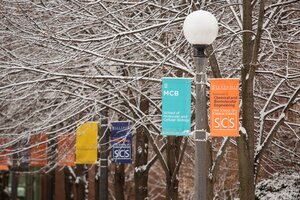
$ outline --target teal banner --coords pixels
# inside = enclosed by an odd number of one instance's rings
[[[187,78],[162,78],[162,136],[190,136],[191,134],[191,80],[193,79]]]

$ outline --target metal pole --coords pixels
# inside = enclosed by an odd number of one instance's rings
[[[110,135],[108,127],[108,118],[107,120],[108,113],[107,109],[106,109],[102,111],[103,120],[102,118],[99,130],[99,137],[101,138],[100,143],[100,149],[99,147],[100,153],[99,151],[100,157],[100,167],[99,165],[100,176],[98,181],[99,185],[98,197],[96,198],[99,200],[108,200],[108,155],[109,143],[109,139]]]
[[[207,190],[207,179],[208,175],[207,164],[206,139],[207,125],[208,120],[207,113],[206,85],[207,78],[206,75],[207,58],[204,52],[206,45],[194,45],[196,51],[194,54],[194,62],[196,69],[196,104],[196,127],[194,136],[195,144],[195,177],[194,182],[195,200],[207,200],[208,193]]]

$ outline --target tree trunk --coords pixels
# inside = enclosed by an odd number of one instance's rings
[[[135,185],[135,199],[138,200],[143,200],[147,198],[148,196],[148,170],[144,170],[143,166],[146,166],[148,161],[148,138],[144,132],[145,131],[143,127],[138,127],[136,133],[136,138],[135,169],[134,173]],[[149,102],[145,97],[141,97],[141,101],[140,106],[141,111],[146,114],[149,112]]]
[[[42,170],[40,177],[41,175],[41,188],[42,186],[41,193],[41,200],[47,200],[48,198],[49,185],[48,184],[48,175],[43,171]]]
[[[18,191],[17,190],[19,182],[19,175],[16,171],[12,170],[14,171],[11,171],[12,177],[11,194],[11,199],[13,200],[17,200]]]
[[[253,85],[253,80],[248,78],[249,74],[252,57],[252,49],[253,43],[251,30],[252,32],[252,13],[251,0],[243,0],[243,30],[246,32],[243,32],[243,67],[241,71],[242,87],[242,127],[246,129],[246,134],[241,134],[241,136],[237,139],[238,147],[239,173],[240,189],[240,199],[247,200],[255,200],[254,170],[254,108]]]
[[[55,171],[53,168],[47,175],[48,175],[47,177],[48,187],[48,191],[47,196],[48,196],[47,200],[55,200],[54,196],[55,192],[55,186],[56,182]]]
[[[177,162],[179,161],[180,145],[183,137],[169,136],[167,138],[167,145],[166,149],[167,159],[167,163],[169,170],[169,172],[166,177],[166,182],[167,186],[166,193],[166,199],[171,200],[177,200],[178,198],[178,186],[179,182],[178,177],[178,170],[176,170],[176,166],[181,163]]]
[[[21,169],[18,167],[17,166],[18,155],[17,154],[13,154],[13,164],[11,170],[12,179],[11,188],[11,199],[13,200],[17,200],[18,196],[18,192],[19,178],[19,173],[17,171]],[[14,148],[19,148],[16,146],[14,146]]]
[[[82,179],[86,180],[85,179],[84,177],[87,175],[84,173],[84,165],[80,164],[81,165],[77,165],[76,170],[76,174],[77,178],[81,178],[79,179],[81,180],[75,183],[76,189],[76,198],[74,199],[79,200],[84,200],[85,198],[85,183]]]
[[[115,177],[114,181],[115,197],[116,200],[124,200],[124,193],[125,175],[125,169],[124,164],[117,164],[116,162],[115,167]]]
[[[9,172],[7,171],[0,171],[0,199],[3,200],[1,199],[5,200],[9,200],[9,198],[8,194],[5,190],[5,189],[8,185],[9,176]]]
[[[63,169],[57,168],[56,167],[55,174],[55,198],[53,199],[58,200],[66,200],[66,189],[65,174]]]
[[[41,189],[42,195],[42,200],[52,200],[54,199],[55,189],[55,172],[56,171],[52,170],[51,171],[47,173],[44,171],[42,171],[40,177],[41,175],[41,179],[42,191]]]
[[[88,200],[95,200],[96,196],[95,198],[95,177],[96,173],[95,175],[96,170],[95,172],[96,166],[94,165],[87,167],[89,168],[88,173]]]
[[[33,173],[30,173],[26,174],[26,200],[33,200],[34,198],[33,185],[34,177]]]
[[[135,196],[136,200],[143,200],[147,198],[148,194],[148,185],[147,187],[148,179],[148,170],[144,170],[143,167],[147,165],[148,157],[148,140],[147,136],[143,133],[144,129],[140,127],[137,129],[136,136],[136,152],[135,169],[134,173],[135,183]]]
[[[74,178],[69,171],[69,170],[66,166],[64,169],[64,173],[65,189],[65,199],[68,200],[73,200],[74,198]]]

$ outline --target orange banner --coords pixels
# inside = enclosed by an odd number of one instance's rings
[[[4,148],[1,146],[7,144],[8,141],[9,143],[9,139],[7,138],[0,138],[0,171],[5,171],[9,170],[9,165],[11,165],[11,162],[9,156],[7,155],[9,152],[9,148]]]
[[[30,139],[31,146],[32,146],[30,150],[30,166],[46,166],[47,164],[47,142],[48,138],[46,134],[44,133],[39,133],[41,134],[32,135]]]
[[[211,79],[210,82],[210,132],[211,130],[210,136],[239,136],[239,79]]]
[[[75,134],[69,133],[65,133],[67,134],[60,135],[58,139],[58,160],[57,162],[58,166],[75,166]]]
[[[5,154],[7,153],[6,150],[0,150],[0,171],[5,171],[9,170],[9,159],[7,155]]]

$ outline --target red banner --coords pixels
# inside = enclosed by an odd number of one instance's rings
[[[58,139],[58,153],[57,162],[58,166],[75,166],[75,134],[69,133],[65,133],[67,134],[60,135]]]
[[[47,164],[47,142],[48,138],[46,134],[44,133],[39,133],[41,134],[32,135],[30,139],[31,146],[32,146],[30,150],[30,166],[46,166]]]
[[[210,126],[211,136],[239,136],[239,79],[211,79],[210,82]]]

